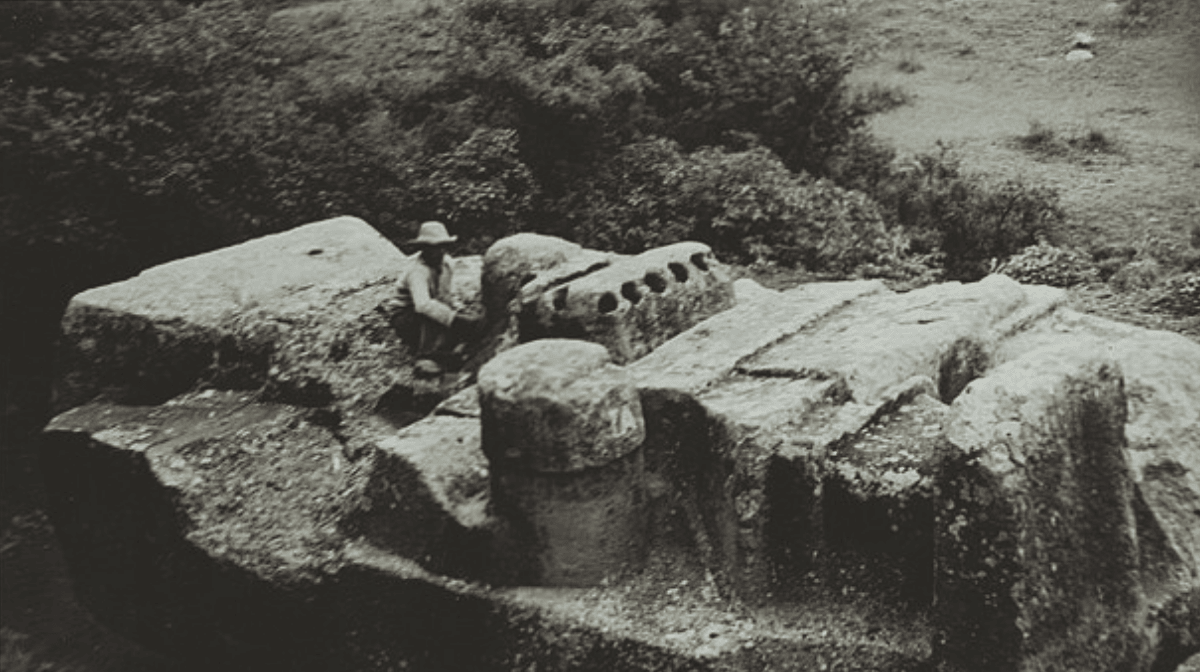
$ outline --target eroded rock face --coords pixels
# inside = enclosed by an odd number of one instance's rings
[[[488,286],[482,302],[490,315],[502,315],[509,312],[509,303],[518,296],[522,287],[535,279],[538,273],[560,265],[584,253],[582,246],[554,237],[528,233],[522,233],[501,240],[488,249],[483,261],[483,284]]]
[[[474,386],[442,401],[420,422],[402,421],[404,344],[370,336],[390,318],[365,262],[342,283],[305,285],[317,272],[278,282],[257,307],[214,300],[136,313],[130,287],[87,294],[68,315],[64,404],[108,390],[110,398],[63,414],[47,428],[45,455],[53,511],[80,593],[101,619],[146,642],[211,656],[215,664],[321,670],[450,669],[820,669],[875,670],[1170,669],[1200,649],[1198,438],[1200,431],[1200,346],[1181,337],[1082,316],[1062,308],[1062,291],[997,278],[895,294],[877,282],[817,283],[779,292],[730,284],[716,264],[688,245],[626,259],[538,238],[505,242],[483,259],[483,300],[505,304],[517,335]],[[582,591],[524,584],[561,583],[524,562],[540,540],[593,527],[572,524],[586,509],[599,519],[636,509],[646,548],[624,574],[603,572],[608,585]],[[598,534],[567,539],[597,556],[613,552]],[[179,376],[162,383],[148,362],[179,362]],[[538,341],[560,327],[595,343]],[[663,267],[662,294],[646,273]],[[162,404],[181,388],[202,388]]]
[[[639,395],[625,370],[612,365],[608,351],[601,345],[581,341],[548,339],[525,344],[499,355],[481,370],[479,378],[483,452],[488,456],[492,478],[492,500],[495,512],[510,524],[519,568],[517,580],[538,585],[592,586],[620,573],[640,569],[647,542],[643,450],[645,432]]]
[[[351,217],[340,217],[150,269],[133,279],[82,292],[71,301],[64,316],[54,406],[63,411],[101,395],[116,401],[140,404],[161,403],[198,385],[242,389],[266,388],[269,398],[311,406],[334,405],[346,409],[371,408],[379,397],[408,377],[412,360],[408,346],[399,339],[396,320],[407,319],[389,308],[401,276],[412,262],[367,224]],[[479,299],[478,261],[462,260],[460,297]]]
[[[649,354],[653,349],[707,317],[731,308],[735,299],[732,283],[707,246],[700,243],[686,242],[648,251],[635,257],[620,259],[609,265],[567,282],[546,287],[536,299],[525,303],[521,330],[524,341],[545,338],[580,338],[605,345],[616,363],[627,363]]]
[[[322,651],[314,639],[321,626],[312,600],[341,561],[344,538],[338,524],[365,493],[368,463],[348,461],[338,438],[305,408],[260,402],[248,393],[205,391],[153,407],[90,403],[56,417],[45,430],[41,463],[49,488],[49,508],[81,601],[110,627],[155,647],[196,656],[218,666],[254,661],[286,666]]]
[[[984,379],[973,382],[952,407],[946,434],[952,453],[945,462],[937,526],[937,611],[946,631],[944,656],[954,670],[1052,669],[1142,669],[1147,661],[1147,601],[1140,581],[1133,480],[1125,438],[1126,400],[1121,369],[1100,344],[1083,339],[1056,347],[1038,349],[1001,366]]]
[[[1165,670],[1200,645],[1200,576],[1196,540],[1200,530],[1200,463],[1200,357],[1200,345],[1178,334],[1151,331],[1068,311],[1060,311],[1006,344],[1000,356],[1007,359],[1038,348],[1068,347],[1082,339],[1098,340],[1122,370],[1129,416],[1125,429],[1128,457],[1134,485],[1133,507],[1137,529],[1140,583],[1150,606],[1153,639],[1160,652],[1158,666]]]

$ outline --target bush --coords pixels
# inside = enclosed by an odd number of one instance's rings
[[[724,258],[743,263],[767,262],[790,266],[801,265],[811,271],[848,275],[865,264],[891,265],[902,249],[901,241],[887,231],[873,203],[863,194],[843,189],[827,180],[815,180],[790,172],[776,155],[761,147],[741,151],[707,148],[687,155],[674,143],[662,138],[627,146],[586,185],[576,189],[579,196],[563,206],[564,212],[575,212],[573,224],[586,244],[630,253],[688,238],[707,242]]]
[[[1068,287],[1097,281],[1099,277],[1097,269],[1091,258],[1082,253],[1042,243],[1025,249],[1005,261],[998,267],[996,272],[1009,276],[1023,283],[1055,286],[1056,287]]]
[[[1156,260],[1151,258],[1136,260],[1123,265],[1112,275],[1109,281],[1113,288],[1123,292],[1129,292],[1149,289],[1157,284],[1164,274],[1162,267]]]
[[[652,60],[640,63],[655,84],[647,99],[659,125],[652,130],[677,140],[687,149],[727,144],[731,136],[748,134],[779,156],[790,170],[820,174],[826,159],[861,126],[873,101],[870,97],[854,98],[846,87],[845,78],[851,67],[850,57],[826,44],[818,30],[808,23],[793,4],[752,4],[725,14],[715,33],[692,30],[685,25],[675,26],[662,49],[645,54]]]
[[[1180,274],[1170,278],[1153,291],[1150,300],[1150,305],[1162,310],[1181,316],[1200,316],[1200,272],[1189,272]]]
[[[1077,128],[1063,133],[1040,122],[1035,121],[1030,124],[1028,133],[1015,139],[1018,147],[1044,159],[1056,158],[1061,159],[1087,160],[1092,154],[1121,154],[1122,150],[1119,144],[1104,131],[1096,128]]]
[[[962,172],[958,162],[944,146],[938,155],[920,155],[909,163],[880,168],[887,153],[868,143],[862,151],[868,156],[864,160],[846,159],[851,168],[845,176],[877,201],[888,225],[902,229],[910,236],[912,253],[932,255],[945,269],[946,276],[951,279],[976,280],[986,275],[993,261],[1007,257],[1035,243],[1054,224],[1061,222],[1064,216],[1053,190],[1031,186],[1012,180],[997,184]],[[857,164],[864,165],[868,171],[865,177],[854,172]]]
[[[468,251],[480,254],[498,238],[520,231],[532,216],[537,202],[538,188],[531,172],[518,156],[515,131],[508,129],[479,129],[469,138],[451,151],[431,157],[422,164],[411,180],[405,210],[408,216],[420,219],[443,219],[454,223],[456,234],[466,239]]]
[[[28,41],[45,66],[22,70],[0,90],[7,125],[3,137],[14,159],[0,195],[5,241],[29,242],[53,239],[120,256],[139,267],[337,214],[355,214],[394,234],[432,216],[442,218],[481,245],[516,228],[561,229],[562,211],[553,207],[610,161],[629,162],[624,147],[658,135],[677,140],[688,151],[703,146],[766,146],[790,169],[819,173],[875,102],[847,95],[843,81],[850,64],[785,3],[632,3],[603,0],[533,4],[509,0],[470,0],[454,10],[372,5],[361,16],[333,8],[293,10],[273,17],[268,6],[244,0],[211,0],[193,8],[169,3],[104,4],[100,9],[31,3],[18,12],[33,26],[52,14],[58,28]],[[619,245],[674,237],[636,225]],[[60,57],[96,76],[72,79],[54,65]],[[677,227],[664,213],[662,227]]]

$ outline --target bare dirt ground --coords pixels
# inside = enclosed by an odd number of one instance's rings
[[[1142,258],[1156,258],[1169,273],[1199,253],[1200,199],[1200,0],[1129,0],[1122,4],[1091,0],[825,0],[822,8],[846,30],[860,63],[852,78],[854,85],[899,87],[914,97],[911,103],[876,117],[871,129],[906,155],[939,152],[939,141],[961,156],[964,168],[1000,179],[1014,178],[1058,188],[1069,219],[1051,242],[1090,249],[1105,244],[1132,246]],[[175,669],[176,665],[125,641],[97,625],[71,598],[69,581],[35,487],[38,476],[27,437],[4,438],[0,591],[2,670],[78,671]],[[1154,327],[1174,329],[1200,339],[1200,318],[1173,317],[1145,309],[1143,295],[1102,284],[1072,289],[1073,304],[1085,310]],[[1036,124],[1065,139],[1097,132],[1106,140],[1105,150],[1048,157],[1021,148],[1018,141]],[[1070,63],[1065,57],[1076,32],[1090,32],[1095,39],[1092,60]]]

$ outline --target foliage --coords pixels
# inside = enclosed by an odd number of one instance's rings
[[[785,6],[750,7],[726,15],[716,34],[676,29],[666,50],[653,54],[653,61],[643,65],[656,85],[648,101],[663,124],[657,130],[691,148],[724,144],[732,134],[750,134],[780,157],[789,169],[819,173],[826,156],[860,126],[866,113],[848,93],[844,82],[852,64],[848,56],[823,44],[820,35],[795,11]]]
[[[1035,121],[1030,124],[1029,132],[1015,139],[1017,146],[1024,150],[1046,159],[1052,158],[1086,160],[1088,156],[1098,154],[1121,154],[1122,150],[1119,144],[1104,131],[1096,128],[1078,128],[1062,132],[1040,122]]]
[[[648,17],[612,17],[613,25],[563,15],[550,5],[533,5],[512,0],[472,0],[463,5],[461,18],[454,24],[446,84],[441,92],[444,102],[470,114],[466,126],[482,125],[516,130],[522,158],[550,191],[561,191],[561,177],[590,169],[590,165],[637,136],[643,121],[644,100],[651,81],[632,61],[630,56],[663,40],[662,28]]]
[[[1182,316],[1200,316],[1200,272],[1188,272],[1171,277],[1161,284],[1152,294],[1150,304],[1159,309]]]
[[[893,262],[903,247],[902,239],[888,232],[873,203],[864,194],[843,189],[826,180],[816,180],[790,172],[777,156],[760,146],[737,152],[713,147],[686,155],[677,144],[662,138],[628,145],[597,176],[575,190],[577,197],[563,210],[573,213],[574,227],[588,244],[630,252],[685,239],[703,240],[732,260],[744,263],[769,262],[829,273],[850,274],[866,263],[885,265]]]
[[[15,158],[0,195],[0,237],[18,246],[46,242],[92,250],[134,268],[336,214],[358,214],[400,240],[423,218],[443,217],[477,247],[516,228],[538,228],[576,237],[559,223],[572,217],[558,205],[578,201],[570,191],[595,175],[620,171],[647,138],[668,137],[690,152],[701,147],[767,147],[789,168],[818,174],[884,93],[850,96],[843,83],[850,63],[790,4],[761,0],[750,4],[591,0],[538,4],[504,0],[470,0],[457,9],[338,4],[298,7],[279,12],[247,0],[212,0],[196,6],[146,2],[100,8],[30,2],[18,12],[26,23],[54,25],[26,39],[31,58],[13,61],[19,73],[0,90],[5,147]],[[671,228],[693,228],[663,215],[633,224],[619,237],[649,241],[674,237]],[[800,260],[799,245],[756,232],[751,237],[796,248],[777,256]],[[751,244],[726,234],[721,241],[738,256]],[[778,231],[796,228],[781,220]]]
[[[1089,256],[1076,251],[1041,243],[1026,248],[1017,254],[1010,257],[998,266],[996,271],[1024,283],[1066,287],[1095,282],[1098,278],[1097,268]]]
[[[70,672],[76,668],[49,662],[39,662],[37,657],[30,651],[29,636],[4,627],[0,632],[0,670],[7,672]]]
[[[997,184],[975,175],[963,173],[958,160],[944,146],[938,155],[919,155],[906,164],[884,164],[890,153],[869,142],[864,142],[844,162],[850,168],[842,167],[852,184],[877,200],[888,226],[899,228],[909,233],[912,253],[934,255],[950,279],[976,280],[987,273],[993,260],[1005,258],[1035,243],[1054,224],[1061,222],[1064,216],[1054,191],[1012,180]]]
[[[468,241],[470,251],[481,253],[498,238],[517,232],[533,214],[539,189],[530,171],[517,154],[516,134],[513,130],[480,129],[453,150],[431,157],[419,167],[412,179],[409,205],[405,210],[421,219],[446,219],[455,223],[457,233]]]
[[[1162,266],[1152,258],[1134,260],[1121,266],[1111,275],[1109,280],[1110,286],[1119,291],[1126,292],[1149,289],[1157,284],[1162,277],[1164,272]]]
[[[213,232],[204,230],[195,185],[205,177],[196,170],[205,158],[194,143],[194,129],[217,98],[216,83],[236,75],[233,59],[220,56],[249,48],[251,32],[238,22],[227,22],[200,32],[190,11],[150,11],[162,3],[128,3],[126,15],[110,2],[104,11],[84,3],[56,3],[48,7],[59,30],[48,35],[46,43],[30,46],[33,53],[50,48],[55,60],[30,63],[0,89],[0,107],[4,112],[5,149],[10,159],[0,198],[0,234],[5,243],[16,245],[44,242],[79,247],[122,258],[130,265],[165,259],[203,246]],[[63,37],[90,22],[107,18],[108,29],[82,28],[82,34],[91,36],[91,44]],[[186,44],[177,39],[182,34],[194,39]],[[72,76],[60,75],[56,62]],[[197,50],[209,58],[196,59]]]

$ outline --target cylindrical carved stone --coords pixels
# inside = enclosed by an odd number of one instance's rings
[[[543,585],[595,586],[607,576],[638,567],[644,558],[646,542],[642,444],[646,435],[638,393],[623,369],[612,364],[607,350],[598,344],[573,340],[548,339],[521,345],[494,358],[479,373],[483,449],[491,466],[494,511],[510,524],[517,547],[520,580]]]

